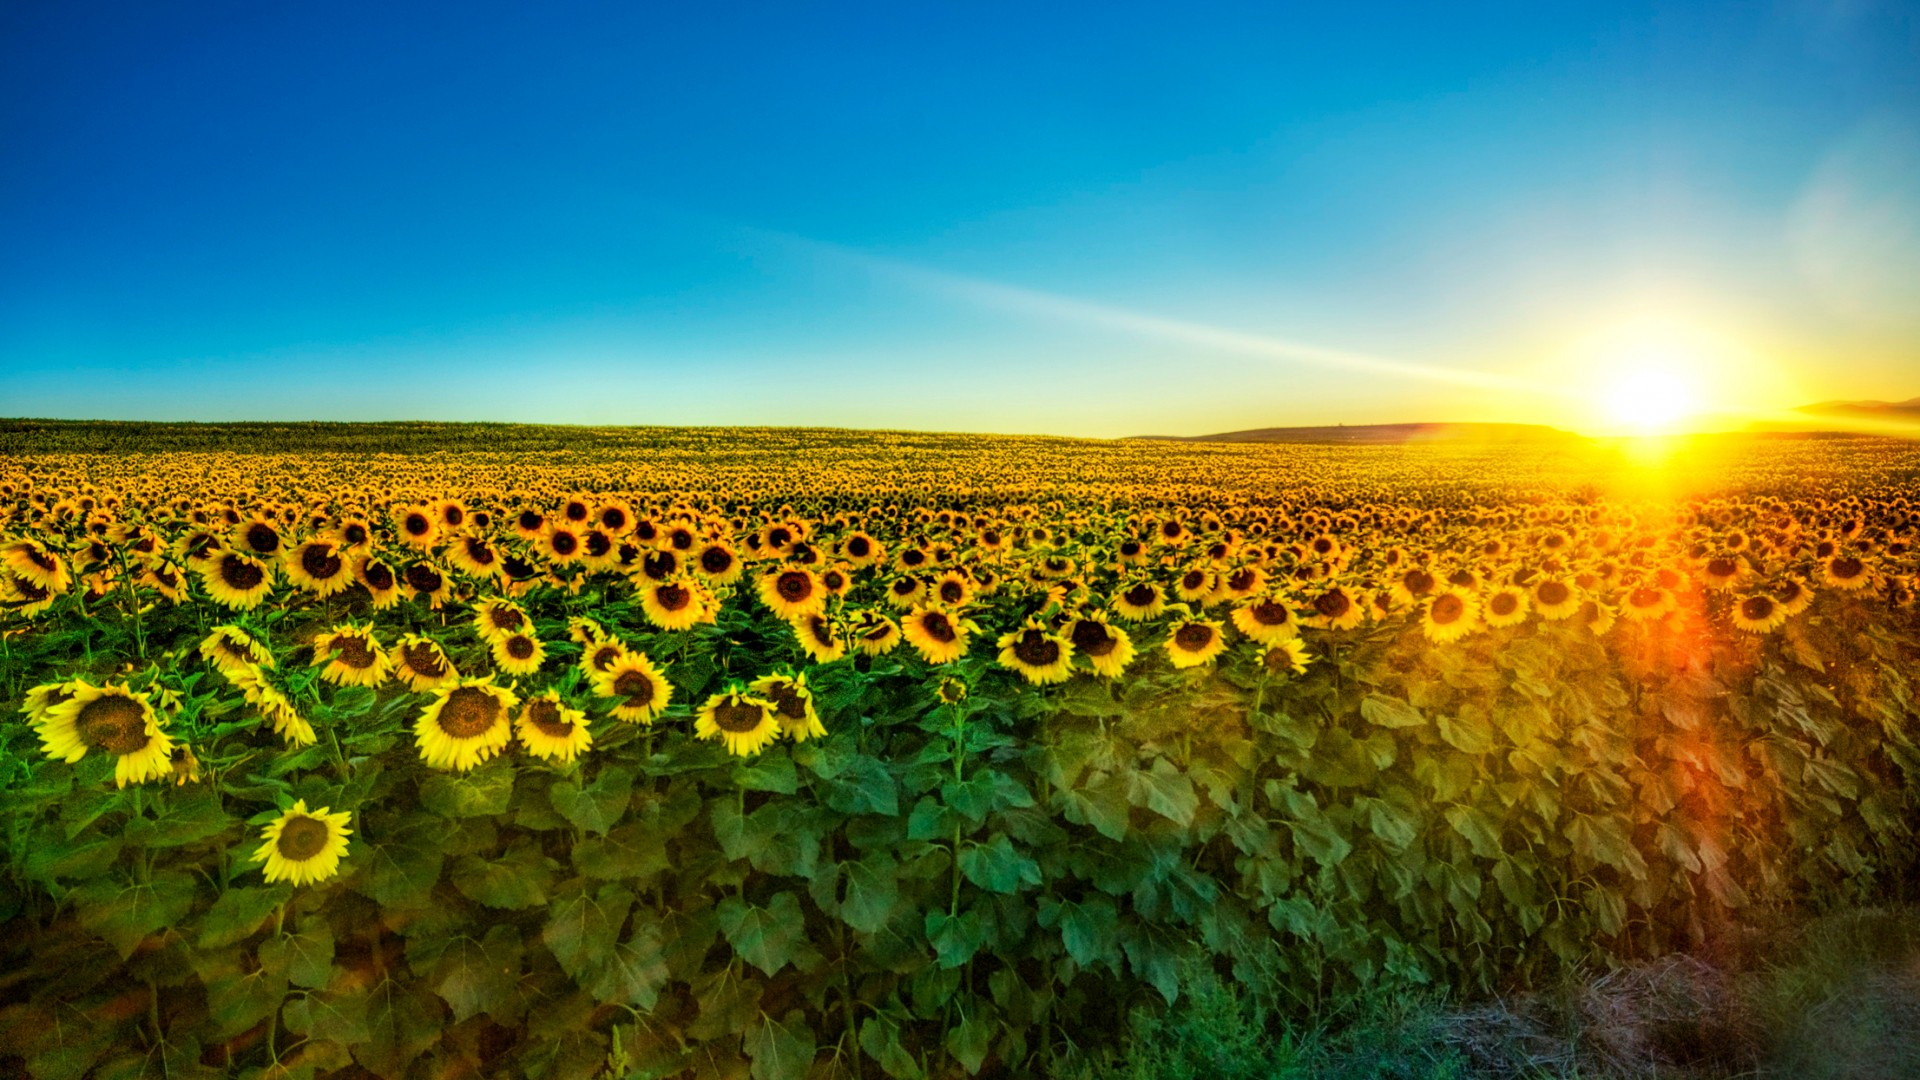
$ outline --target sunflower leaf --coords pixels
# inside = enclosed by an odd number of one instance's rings
[[[201,949],[216,949],[244,939],[254,933],[276,909],[292,896],[291,886],[282,885],[265,888],[231,887],[219,897],[201,920],[201,929],[195,945]]]
[[[716,909],[722,933],[740,956],[768,975],[773,975],[799,955],[805,931],[805,921],[796,898],[791,892],[775,893],[764,908],[751,905],[738,896],[727,897]]]
[[[500,815],[506,811],[510,804],[514,779],[514,770],[504,763],[488,767],[483,767],[461,777],[437,772],[420,785],[420,803],[435,813],[451,818]]]
[[[628,806],[633,788],[634,774],[630,769],[617,766],[606,766],[601,769],[593,782],[583,787],[573,780],[557,781],[549,791],[549,798],[554,808],[578,829],[603,836],[618,823]]]
[[[501,924],[492,927],[481,940],[462,935],[451,942],[427,975],[435,991],[452,1009],[454,1022],[460,1022],[480,1013],[493,1011],[506,1000],[521,974],[522,948],[519,932],[512,926]]]
[[[752,1063],[751,1074],[754,1080],[803,1080],[812,1064],[816,1053],[816,1038],[801,1010],[792,1010],[783,1022],[776,1022],[764,1014],[746,1031],[744,1048]]]

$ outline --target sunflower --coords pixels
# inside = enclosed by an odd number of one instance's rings
[[[1476,629],[1479,621],[1478,603],[1471,594],[1456,586],[1450,586],[1421,603],[1421,628],[1427,639],[1435,643],[1445,643],[1457,640]]]
[[[554,565],[564,565],[580,559],[584,552],[584,540],[577,526],[558,521],[550,523],[537,542],[536,550]]]
[[[960,570],[948,570],[934,583],[931,589],[932,597],[939,603],[954,610],[962,607],[972,600],[975,590],[974,584]]]
[[[753,756],[761,752],[780,735],[782,727],[775,713],[775,706],[765,699],[735,689],[712,695],[698,712],[694,731],[700,739],[722,739],[729,753],[741,757]]]
[[[1222,626],[1219,622],[1188,617],[1175,624],[1165,643],[1165,647],[1174,667],[1184,669],[1209,663],[1223,651],[1225,646]]]
[[[903,639],[902,628],[890,618],[876,611],[866,610],[856,615],[850,629],[852,642],[857,649],[868,656],[881,656],[893,650]]]
[[[825,615],[816,614],[789,621],[801,649],[816,663],[831,663],[845,655],[846,645]]]
[[[1603,636],[1611,629],[1616,620],[1617,612],[1613,606],[1590,598],[1583,603],[1577,618],[1596,636]]]
[[[464,502],[458,499],[440,499],[428,508],[439,526],[445,531],[457,531],[467,524],[468,510]]]
[[[393,524],[396,532],[405,544],[417,550],[424,551],[432,546],[439,538],[440,526],[430,508],[415,506],[398,509],[393,514]]]
[[[1788,614],[1783,604],[1768,595],[1755,593],[1740,598],[1732,610],[1732,622],[1739,629],[1746,632],[1760,634],[1769,633],[1777,629],[1786,621]]]
[[[99,687],[77,681],[66,684],[67,698],[46,708],[35,730],[47,755],[72,763],[80,761],[90,750],[98,750],[116,757],[115,778],[117,788],[170,775],[173,742],[161,728],[162,721],[149,699],[117,683]]]
[[[649,723],[668,705],[673,687],[646,654],[627,652],[611,664],[608,669],[595,677],[595,689],[601,696],[618,700],[610,712],[616,719],[638,723]]]
[[[251,636],[239,626],[225,625],[215,628],[198,646],[199,655],[225,674],[249,666],[272,668],[275,662],[266,646]]]
[[[545,647],[538,638],[529,633],[520,632],[489,642],[494,666],[502,673],[514,676],[524,676],[532,674],[540,668],[546,656]]]
[[[143,571],[138,583],[152,589],[162,597],[175,604],[183,603],[188,599],[187,580],[179,567],[167,562],[162,562]]]
[[[398,603],[401,597],[398,577],[385,561],[369,554],[355,564],[354,577],[368,592],[375,610],[384,609]]]
[[[1531,589],[1531,597],[1534,608],[1544,620],[1557,621],[1570,617],[1579,609],[1580,596],[1571,584],[1561,579],[1549,577],[1534,584]]]
[[[232,551],[217,554],[198,568],[201,580],[211,598],[226,607],[245,610],[256,607],[272,589],[272,576],[266,565],[253,557]]]
[[[1636,621],[1659,619],[1677,608],[1677,600],[1671,592],[1652,583],[1643,583],[1628,591],[1622,612],[1629,620]]]
[[[16,577],[29,582],[41,589],[54,593],[64,593],[70,589],[72,582],[71,571],[66,561],[35,539],[22,538],[0,545],[0,563]]]
[[[1105,612],[1096,610],[1078,617],[1067,627],[1067,638],[1076,652],[1085,657],[1097,675],[1108,678],[1118,678],[1135,656],[1135,649],[1128,634],[1122,629],[1109,623]]]
[[[1070,676],[1074,650],[1070,639],[1048,632],[1037,620],[1029,619],[1024,625],[1000,637],[998,660],[1000,665],[1020,673],[1030,684],[1041,685],[1065,681]]]
[[[1134,622],[1149,621],[1157,618],[1166,611],[1167,603],[1159,587],[1152,583],[1143,581],[1130,584],[1111,599],[1111,607],[1120,618]]]
[[[1297,675],[1305,673],[1307,666],[1314,659],[1306,651],[1305,643],[1297,638],[1284,640],[1262,650],[1260,654],[1260,662],[1264,670],[1270,674],[1286,672]]]
[[[957,659],[967,651],[969,635],[978,629],[971,621],[957,618],[945,611],[921,607],[914,610],[903,620],[902,634],[929,664],[943,664]]]
[[[610,637],[591,641],[585,645],[578,667],[582,674],[591,679],[609,671],[616,662],[630,654],[624,643]]]
[[[783,734],[797,742],[825,737],[827,732],[817,713],[812,692],[806,682],[805,673],[793,675],[772,674],[760,677],[749,684],[749,690],[772,704],[775,717],[779,723]]]
[[[888,582],[885,597],[888,605],[898,610],[909,611],[920,604],[926,596],[926,584],[918,575],[903,574]]]
[[[504,572],[502,557],[489,540],[480,535],[462,535],[446,549],[446,557],[456,568],[473,578],[482,579],[493,577]]]
[[[1400,572],[1394,579],[1391,591],[1394,600],[1401,605],[1410,605],[1438,591],[1441,587],[1439,580],[1429,569],[1422,567],[1410,567]]]
[[[1504,627],[1516,625],[1525,621],[1529,610],[1528,592],[1515,585],[1505,585],[1494,589],[1482,602],[1481,609],[1485,624],[1490,627]]]
[[[1823,561],[1821,568],[1822,581],[1830,587],[1843,591],[1856,591],[1868,587],[1872,582],[1873,576],[1871,568],[1866,561],[1856,555],[1840,554]]]
[[[38,725],[45,721],[53,708],[72,698],[79,689],[86,684],[81,679],[40,684],[29,689],[22,702],[21,710],[31,724]]]
[[[1267,575],[1256,565],[1245,565],[1233,569],[1221,576],[1218,588],[1219,598],[1223,600],[1245,599],[1259,592],[1267,583]]]
[[[1366,617],[1365,609],[1343,586],[1335,585],[1323,592],[1311,602],[1312,614],[1303,620],[1307,625],[1322,629],[1347,630],[1359,625]]]
[[[436,688],[433,698],[414,723],[416,740],[423,761],[431,768],[463,772],[469,770],[500,752],[510,739],[508,717],[520,701],[511,690],[493,685],[490,677],[459,679]]]
[[[250,666],[226,673],[228,679],[243,692],[245,699],[274,732],[296,747],[310,746],[317,742],[317,735],[308,721],[300,716],[293,702],[277,687],[273,685],[262,668]]]
[[[640,600],[643,614],[649,623],[662,630],[669,631],[683,630],[700,623],[712,621],[717,605],[701,585],[689,578],[644,587],[640,592]]]
[[[1772,591],[1773,598],[1780,604],[1788,616],[1797,615],[1810,606],[1814,598],[1814,591],[1802,581],[1796,578],[1789,578],[1778,584]]]
[[[849,534],[840,541],[839,547],[841,555],[856,568],[863,568],[874,564],[884,558],[885,550],[881,544],[865,532],[856,531]]]
[[[285,546],[285,540],[278,526],[264,516],[256,514],[236,528],[232,534],[232,541],[237,549],[264,562],[270,563],[280,558]]]
[[[1292,608],[1277,597],[1265,596],[1256,598],[1235,608],[1231,617],[1233,624],[1247,637],[1261,644],[1273,645],[1298,636],[1299,621]]]
[[[412,692],[424,692],[459,679],[459,674],[441,646],[433,639],[417,634],[408,634],[401,639],[393,653],[395,675],[406,683]]]
[[[343,550],[356,553],[371,549],[373,536],[372,527],[365,519],[356,515],[345,518],[331,531]]]
[[[399,583],[403,592],[412,594],[413,598],[426,598],[431,609],[440,609],[451,594],[450,582],[447,574],[430,560],[425,559],[409,563],[399,576]]]
[[[591,748],[592,738],[583,712],[567,705],[556,690],[551,689],[524,702],[515,718],[515,729],[522,745],[530,754],[543,759],[571,762]]]
[[[263,843],[249,861],[264,863],[264,879],[269,884],[285,881],[297,886],[317,883],[334,877],[347,847],[349,812],[329,813],[327,806],[310,812],[301,799],[265,827],[262,833]]]
[[[818,613],[824,609],[827,594],[816,575],[809,569],[789,566],[772,571],[760,577],[757,583],[757,591],[761,601],[779,617],[788,620]]]
[[[477,634],[481,639],[490,643],[530,629],[531,623],[524,609],[509,599],[495,597],[485,600],[476,607],[473,613],[472,623]]]
[[[335,685],[376,687],[384,682],[392,667],[392,660],[374,636],[371,626],[363,627],[348,624],[335,627],[316,638],[313,645],[313,666],[325,665],[319,677]]]
[[[729,584],[737,580],[743,572],[744,564],[732,547],[723,541],[716,540],[709,542],[699,549],[692,559],[692,568],[715,584]]]

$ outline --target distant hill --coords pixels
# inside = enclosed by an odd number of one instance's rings
[[[1828,401],[1802,407],[1796,411],[1822,416],[1839,416],[1881,420],[1906,421],[1920,421],[1920,396],[1899,402],[1871,401]]]
[[[1252,429],[1197,436],[1136,436],[1132,438],[1180,441],[1246,443],[1363,444],[1395,444],[1442,441],[1481,443],[1499,443],[1578,440],[1581,436],[1544,425],[1496,423],[1402,423],[1392,424],[1284,427]]]
[[[1781,432],[1836,431],[1920,438],[1920,396],[1903,401],[1893,402],[1872,400],[1860,401],[1827,401],[1795,408],[1788,417],[1773,419],[1753,425],[1754,430]]]

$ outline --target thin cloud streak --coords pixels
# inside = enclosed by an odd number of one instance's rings
[[[1435,382],[1497,390],[1537,392],[1543,388],[1527,381],[1488,372],[1420,364],[1140,312],[1048,292],[935,270],[813,239],[745,227],[746,233],[864,268],[880,276],[926,291],[979,305],[1274,360],[1305,363],[1323,367],[1395,375]]]

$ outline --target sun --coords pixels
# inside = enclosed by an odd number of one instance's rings
[[[1702,404],[1698,382],[1686,365],[1641,364],[1623,369],[1611,376],[1605,388],[1602,405],[1609,420],[1622,429],[1647,434],[1671,432],[1702,410]]]

